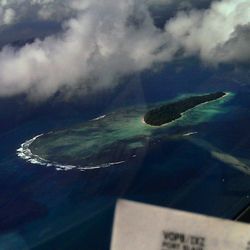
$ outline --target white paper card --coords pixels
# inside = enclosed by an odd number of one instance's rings
[[[225,220],[169,209],[122,200],[117,203],[114,223],[111,250],[250,250],[250,225],[231,221]]]

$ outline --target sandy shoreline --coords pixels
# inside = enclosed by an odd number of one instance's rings
[[[229,92],[225,92],[225,95],[217,99],[205,102],[198,105],[192,108],[187,110],[179,115],[181,115],[182,116],[178,118],[171,121],[158,126],[151,125],[145,122],[144,117],[142,117],[141,122],[146,125],[154,128],[161,127],[169,125],[178,120],[182,118],[185,113],[195,108],[199,107],[203,105],[217,101],[226,97],[232,93]]]

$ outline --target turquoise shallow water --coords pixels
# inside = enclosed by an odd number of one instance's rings
[[[233,97],[233,93],[229,93],[225,96],[217,100],[202,104],[182,114],[182,117],[168,124],[158,127],[154,127],[149,125],[144,122],[143,118],[149,107],[137,106],[129,108],[123,108],[96,118],[84,123],[62,130],[49,132],[45,134],[39,135],[23,144],[18,151],[20,156],[33,164],[38,164],[50,167],[54,167],[58,170],[65,170],[78,169],[82,171],[107,167],[113,167],[125,163],[132,158],[136,158],[139,151],[147,146],[152,141],[165,135],[165,140],[172,140],[197,134],[188,127],[209,121],[215,116],[228,112],[227,108],[223,107],[224,103],[229,101]],[[170,131],[174,127],[179,127],[179,131]],[[184,98],[188,96],[185,95],[177,98]],[[162,105],[158,103],[152,106]]]
[[[120,197],[148,203],[227,218],[232,218],[249,203],[250,187],[250,177],[248,173],[249,160],[250,136],[249,132],[250,120],[249,110],[250,102],[249,93],[234,93],[221,100],[200,106],[184,114],[182,118],[169,125],[158,128],[147,126],[141,122],[141,115],[146,107],[135,106],[107,112],[104,118],[97,120],[90,120],[86,123],[81,123],[65,125],[66,129],[52,129],[57,126],[43,121],[31,121],[1,137],[1,141],[5,143],[5,147],[0,148],[0,165],[1,169],[0,182],[2,192],[0,204],[1,217],[0,234],[0,249],[12,249],[25,250],[29,249],[42,250],[52,249],[57,250],[79,249],[90,250],[108,250],[112,228],[113,212],[116,200]],[[44,142],[47,142],[46,134],[53,130],[53,139],[58,138],[57,147],[60,141],[69,147],[72,142],[72,132],[82,133],[82,137],[79,141],[88,152],[83,156],[96,155],[103,148],[109,149],[111,154],[99,154],[101,161],[105,158],[105,162],[111,162],[104,155],[112,155],[111,163],[124,159],[123,163],[102,168],[80,171],[80,168],[74,168],[67,171],[57,171],[56,166],[33,164],[16,156],[16,150],[24,142],[44,132]],[[49,140],[44,149],[44,154],[49,154],[47,145],[53,145],[57,141]],[[66,135],[67,140],[61,140],[61,134]],[[75,153],[70,150],[69,156]],[[84,139],[89,142],[84,145]],[[80,145],[75,145],[76,150]]]

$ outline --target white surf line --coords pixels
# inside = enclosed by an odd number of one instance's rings
[[[97,121],[102,119],[106,117],[106,115],[102,115],[97,117],[93,119],[91,120],[93,121]]]
[[[33,154],[32,153],[30,149],[29,148],[30,145],[38,138],[44,135],[45,134],[40,134],[29,140],[28,140],[25,142],[21,144],[20,148],[17,149],[17,154],[19,157],[28,161],[35,157],[40,158],[41,160],[45,160],[41,158],[40,157]]]
[[[113,166],[119,165],[120,164],[125,163],[125,161],[113,162],[104,163],[99,165],[93,166],[86,166],[84,167],[72,165],[66,165],[60,164],[56,162],[51,162],[39,156],[32,153],[29,147],[36,139],[44,135],[45,134],[41,134],[21,144],[20,148],[17,149],[17,154],[19,157],[32,164],[48,167],[53,167],[58,171],[68,171],[73,169],[77,169],[81,171],[91,170],[103,168],[107,168]]]
[[[54,166],[57,170],[66,170],[64,171],[70,170],[77,167],[78,166],[68,165],[62,165],[54,162],[50,162],[47,160],[39,156],[32,153],[29,147],[35,140],[44,135],[45,134],[41,134],[21,144],[20,148],[17,149],[17,155],[21,158],[33,164],[38,165],[49,167],[50,167]]]
[[[182,135],[185,137],[190,136],[197,134],[199,133],[197,132],[189,132]]]
[[[101,165],[91,166],[79,167],[78,169],[82,171],[91,170],[99,169],[104,168],[106,168],[118,165],[125,163],[125,161],[120,161],[118,162],[112,162],[100,164]]]

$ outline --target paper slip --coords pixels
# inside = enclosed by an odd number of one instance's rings
[[[117,204],[114,222],[111,250],[250,250],[250,225],[242,223],[219,219],[211,217],[184,212],[150,205],[146,205],[130,201],[120,200]]]

